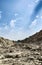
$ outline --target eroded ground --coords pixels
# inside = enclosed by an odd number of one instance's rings
[[[14,44],[16,43],[9,43],[11,44],[6,43],[8,44],[4,43],[0,43],[0,65],[42,65],[42,43],[38,44],[34,43],[18,43]]]

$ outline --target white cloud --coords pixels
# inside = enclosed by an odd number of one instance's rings
[[[15,25],[16,20],[11,20],[10,23],[11,28],[13,28]]]
[[[42,15],[40,18],[42,19]]]
[[[20,40],[26,38],[27,34],[26,32],[21,29],[22,30],[10,30],[10,31],[7,36],[7,38],[14,40]]]
[[[37,21],[36,18],[32,23],[32,25],[36,25]]]
[[[36,4],[39,0],[35,0]]]
[[[18,13],[15,13],[15,16],[18,16]]]
[[[30,28],[35,26],[37,23],[37,19],[35,19],[31,24],[29,27],[30,27]]]
[[[37,14],[36,18],[40,17],[38,16]]]

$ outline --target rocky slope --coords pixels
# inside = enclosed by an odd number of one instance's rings
[[[42,41],[42,30],[40,30],[40,31],[33,35],[23,40],[19,40],[17,41],[25,43],[32,42],[37,42]]]
[[[41,31],[37,33],[32,36],[30,36],[30,37],[25,39],[25,40],[20,41],[20,40],[16,42],[11,40],[5,39],[1,37],[0,38],[0,65],[42,65],[42,29]]]

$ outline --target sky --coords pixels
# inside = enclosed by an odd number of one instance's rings
[[[2,37],[13,40],[20,40],[25,39],[25,38],[30,36],[31,35],[32,35],[41,30],[42,30],[42,0],[0,0],[0,37]]]

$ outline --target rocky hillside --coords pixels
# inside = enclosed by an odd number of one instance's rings
[[[42,30],[33,35],[28,38],[27,38],[23,40],[18,40],[18,42],[28,43],[29,42],[37,42],[42,41]]]
[[[0,65],[42,65],[42,29],[41,31],[32,36],[30,36],[30,37],[25,39],[21,41],[20,40],[15,42],[16,41],[5,39],[2,37],[0,37]],[[24,42],[24,43],[23,44],[23,42]],[[37,45],[37,43],[38,43],[38,44]]]

